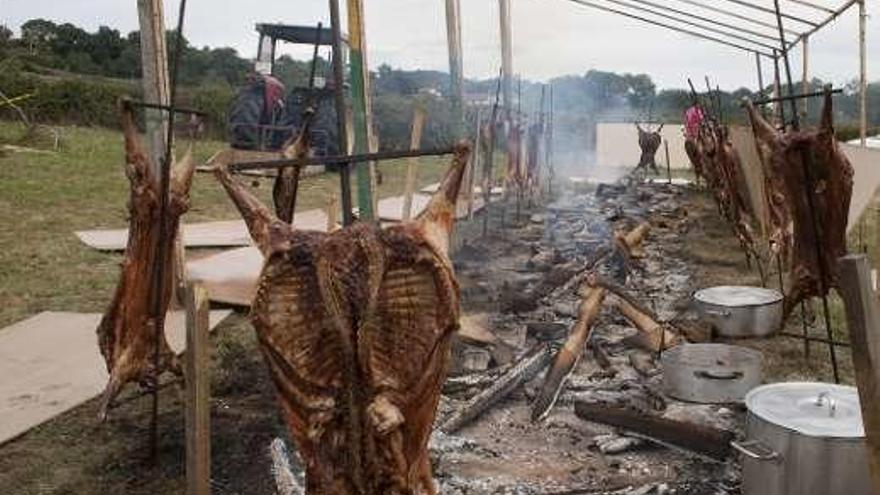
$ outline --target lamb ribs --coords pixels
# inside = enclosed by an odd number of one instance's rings
[[[98,343],[110,376],[102,397],[99,415],[101,419],[106,418],[108,408],[123,386],[131,382],[138,382],[146,386],[155,386],[159,375],[167,370],[182,375],[180,363],[162,334],[156,342],[153,288],[158,271],[156,267],[161,263],[166,267],[159,314],[164,318],[172,293],[174,243],[181,215],[188,210],[189,191],[195,167],[190,148],[181,161],[172,167],[166,218],[160,219],[160,194],[158,182],[152,172],[149,160],[139,141],[131,107],[123,104],[121,108],[121,122],[124,135],[126,160],[125,171],[131,186],[129,205],[129,237],[121,268],[120,279],[111,302],[97,329]],[[161,221],[165,221],[165,258],[160,260],[157,241]],[[155,369],[153,358],[157,343],[160,351],[159,369]]]
[[[301,231],[274,216],[219,164],[214,172],[240,211],[266,260],[260,277],[251,316],[275,386],[284,419],[305,463],[308,495],[436,494],[426,449],[447,367],[452,335],[459,322],[459,290],[448,255],[448,238],[455,219],[455,204],[471,148],[465,144],[456,147],[452,166],[425,211],[415,220],[383,229],[373,224],[357,224],[329,233]]]
[[[825,295],[831,287],[838,287],[837,259],[846,254],[846,230],[853,183],[853,167],[838,146],[833,125],[831,93],[826,91],[819,129],[801,131],[779,132],[754,110],[753,105],[747,104],[757,139],[765,151],[773,188],[771,194],[773,198],[784,197],[791,216],[793,237],[792,253],[784,309],[785,316],[801,301],[809,297]],[[809,183],[814,187],[808,190]]]

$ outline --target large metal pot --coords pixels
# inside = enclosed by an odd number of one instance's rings
[[[683,344],[664,352],[661,359],[664,391],[669,396],[685,401],[701,403],[727,403],[742,402],[748,392],[762,383],[762,356],[760,352],[743,347],[723,344]]]
[[[752,390],[745,399],[748,411],[745,442],[732,442],[733,447],[743,454],[743,495],[870,495],[871,491],[863,429],[857,391],[852,387],[821,383],[792,382],[767,385]]]
[[[779,330],[782,324],[783,308],[783,296],[779,291],[759,287],[741,286],[718,286],[697,291],[694,295],[698,311],[702,319],[710,323],[721,336],[734,338],[751,337],[765,337]]]

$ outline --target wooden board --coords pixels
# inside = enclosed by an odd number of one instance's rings
[[[378,216],[380,220],[388,222],[397,222],[402,221],[404,199],[403,195],[380,199],[378,206]],[[413,196],[412,212],[413,218],[424,210],[430,200],[430,196],[418,194]],[[465,201],[460,198],[457,204],[457,210],[456,217],[459,219],[467,217],[467,206]],[[482,198],[475,198],[474,203],[474,211],[477,212],[483,208],[484,204]]]
[[[250,306],[252,300],[256,290],[257,282],[263,263],[263,257],[257,247],[250,246],[230,250],[187,263],[187,272],[189,280],[201,283],[207,289],[211,301],[240,306]]]
[[[100,394],[108,379],[105,363],[98,348],[96,329],[102,317],[99,313],[45,312],[0,330],[0,405],[0,444],[5,442],[52,418]],[[166,333],[171,349],[180,353],[185,347],[185,318],[183,312],[172,312],[166,322]],[[210,320],[212,328],[232,312],[228,310],[211,311]]]
[[[420,193],[429,195],[433,194],[439,190],[440,183],[436,182],[423,187],[419,191]],[[494,186],[491,190],[491,195],[501,195],[503,192],[503,187],[499,186]],[[474,186],[474,195],[482,195],[482,188],[479,186]]]
[[[182,227],[185,247],[234,247],[252,245],[252,240],[242,219],[185,224]],[[120,251],[125,249],[128,237],[128,229],[111,229],[109,230],[97,230],[79,231],[75,233],[83,243],[95,249],[105,251]],[[327,216],[325,211],[317,209],[295,213],[294,225],[301,229],[326,231]]]

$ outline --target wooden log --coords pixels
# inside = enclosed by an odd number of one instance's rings
[[[613,304],[640,332],[644,337],[649,350],[655,352],[673,347],[681,343],[681,338],[647,314],[639,310],[629,302],[622,298],[616,297]]]
[[[334,232],[337,228],[337,222],[339,215],[339,202],[337,196],[331,194],[328,198],[327,203],[326,209],[327,221],[327,232]]]
[[[639,258],[643,256],[644,252],[642,248],[642,243],[650,230],[650,225],[646,222],[640,224],[628,233],[615,233],[615,243],[620,250],[623,251],[627,258]]]
[[[199,283],[189,283],[186,300],[186,338],[187,344],[185,356],[186,390],[186,412],[185,416],[186,438],[186,475],[188,495],[210,495],[210,467],[211,463],[210,440],[210,353],[208,336],[210,327],[209,320],[209,302],[207,290]]]
[[[546,345],[541,344],[536,347],[536,350],[507,372],[496,380],[494,384],[469,400],[464,407],[449,416],[440,427],[441,431],[448,434],[453,433],[474,420],[496,404],[500,402],[521,385],[532,378],[548,365],[550,360],[549,349]]]
[[[582,294],[582,298],[578,310],[578,318],[573,326],[565,344],[557,353],[552,366],[547,373],[543,384],[533,405],[531,415],[532,421],[540,421],[547,416],[555,403],[562,388],[567,378],[574,369],[582,356],[584,348],[589,339],[593,327],[593,323],[598,315],[605,296],[605,289],[586,287]]]
[[[417,181],[417,158],[413,157],[408,159],[404,196],[403,212],[402,217],[404,221],[411,219],[412,204],[413,196],[415,192]],[[420,149],[421,143],[421,138],[426,117],[426,111],[420,106],[415,106],[414,111],[411,132],[410,150],[416,150]]]
[[[612,426],[636,433],[647,438],[720,460],[728,457],[731,452],[730,441],[734,439],[734,434],[731,432],[693,423],[681,421],[645,414],[624,407],[581,401],[575,402],[575,414],[582,419]]]
[[[869,262],[864,254],[843,256],[839,261],[840,281],[840,290],[845,306],[851,342],[852,356],[866,438],[869,468],[875,493],[880,493],[880,410],[877,406],[880,402],[880,311],[877,306],[877,296],[872,288]]]

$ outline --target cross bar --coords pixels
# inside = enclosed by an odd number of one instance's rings
[[[567,0],[573,3],[620,15],[674,31],[690,35],[695,37],[714,42],[751,53],[757,52],[772,59],[773,55],[768,52],[764,51],[758,51],[754,48],[746,46],[720,38],[706,34],[672,25],[606,6],[597,4],[587,0]]]
[[[376,161],[415,157],[436,156],[454,154],[454,147],[446,147],[421,150],[408,150],[392,151],[323,157],[310,157],[302,159],[284,159],[233,163],[228,166],[229,170],[235,172],[248,170],[267,169],[278,169],[290,166],[302,167],[312,165],[348,164],[346,163]]]

